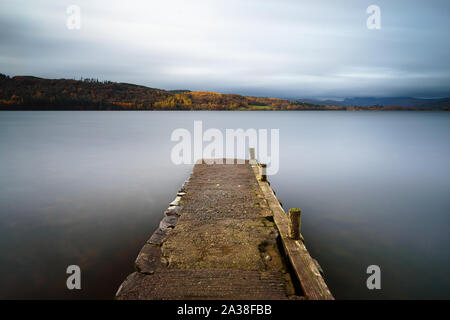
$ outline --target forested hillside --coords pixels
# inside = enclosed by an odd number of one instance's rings
[[[234,94],[224,94],[212,92],[192,92],[188,90],[176,90],[168,91],[131,84],[106,81],[101,82],[95,79],[74,80],[66,79],[46,79],[29,76],[21,76],[9,77],[0,73],[0,105],[2,109],[13,110],[31,109],[36,110],[283,110],[306,109],[328,109],[328,107],[274,98],[248,97]]]
[[[18,76],[10,77],[0,73],[0,110],[404,110],[405,108],[398,106],[362,106],[322,105],[299,101],[265,97],[256,97],[210,92],[192,92],[188,90],[173,90],[169,91],[131,84],[106,81],[99,81],[95,79],[72,80],[68,79],[46,79],[29,76]],[[440,105],[440,109],[448,109],[448,103]]]

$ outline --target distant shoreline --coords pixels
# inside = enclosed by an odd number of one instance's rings
[[[414,105],[387,105],[377,104],[377,100],[370,100],[370,104],[360,105],[340,105],[335,101],[320,102],[284,99],[269,97],[260,97],[204,91],[176,90],[164,90],[137,85],[92,79],[77,80],[69,79],[47,79],[30,76],[18,76],[10,77],[0,73],[0,111],[120,111],[124,110],[135,111],[293,111],[427,111],[450,110],[450,98],[445,98],[427,103],[423,102],[419,99],[414,99]],[[394,98],[390,103],[396,103]]]
[[[167,112],[184,112],[188,111],[195,112],[209,111],[213,112],[217,111],[224,112],[295,112],[318,111],[348,112],[396,112],[394,111],[403,112],[416,112],[420,111],[433,112],[446,112],[450,111],[450,108],[438,109],[433,108],[423,109],[410,109],[406,108],[400,109],[362,109],[365,107],[361,107],[360,109],[351,110],[343,109],[307,109],[287,110],[283,109],[279,110],[274,109],[258,110],[228,110],[190,109],[162,110],[148,109],[144,110],[140,109],[98,109],[86,107],[72,108],[51,108],[29,107],[17,107],[15,108],[0,106],[0,111],[20,111],[24,112],[29,111],[99,111],[109,112],[110,111],[116,112],[115,111],[123,112],[130,111],[139,111],[146,112],[144,111]]]

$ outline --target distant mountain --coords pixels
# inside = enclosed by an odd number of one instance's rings
[[[351,98],[347,98],[341,101],[333,100],[325,100],[303,99],[299,99],[299,101],[321,105],[350,106],[368,107],[369,106],[397,107],[401,107],[410,109],[433,108],[439,109],[443,108],[450,107],[450,98],[431,99],[427,99],[407,97],[387,97],[383,98],[369,97],[355,97]]]

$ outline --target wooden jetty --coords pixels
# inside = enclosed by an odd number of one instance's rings
[[[292,210],[286,214],[267,181],[264,166],[252,159],[238,163],[235,159],[232,164],[220,164],[202,161],[196,164],[189,180],[187,180],[165,213],[160,225],[143,247],[134,263],[136,271],[128,276],[118,289],[115,299],[221,299],[238,300],[259,299],[263,300],[286,299],[334,299],[324,281],[317,263],[308,253],[300,233],[300,210]]]

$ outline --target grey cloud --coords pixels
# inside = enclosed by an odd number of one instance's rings
[[[234,0],[194,1],[171,0],[165,1],[75,1],[82,10],[82,28],[78,32],[65,29],[65,8],[74,1],[21,1],[4,0],[0,5],[0,71],[11,75],[26,74],[55,78],[91,77],[108,80],[128,82],[169,89],[184,88],[195,90],[211,90],[264,96],[303,97],[389,96],[450,96],[450,67],[448,34],[450,2],[446,1],[376,1],[382,11],[382,29],[378,31],[368,30],[365,26],[367,15],[364,10],[374,1],[259,0],[241,1]]]

